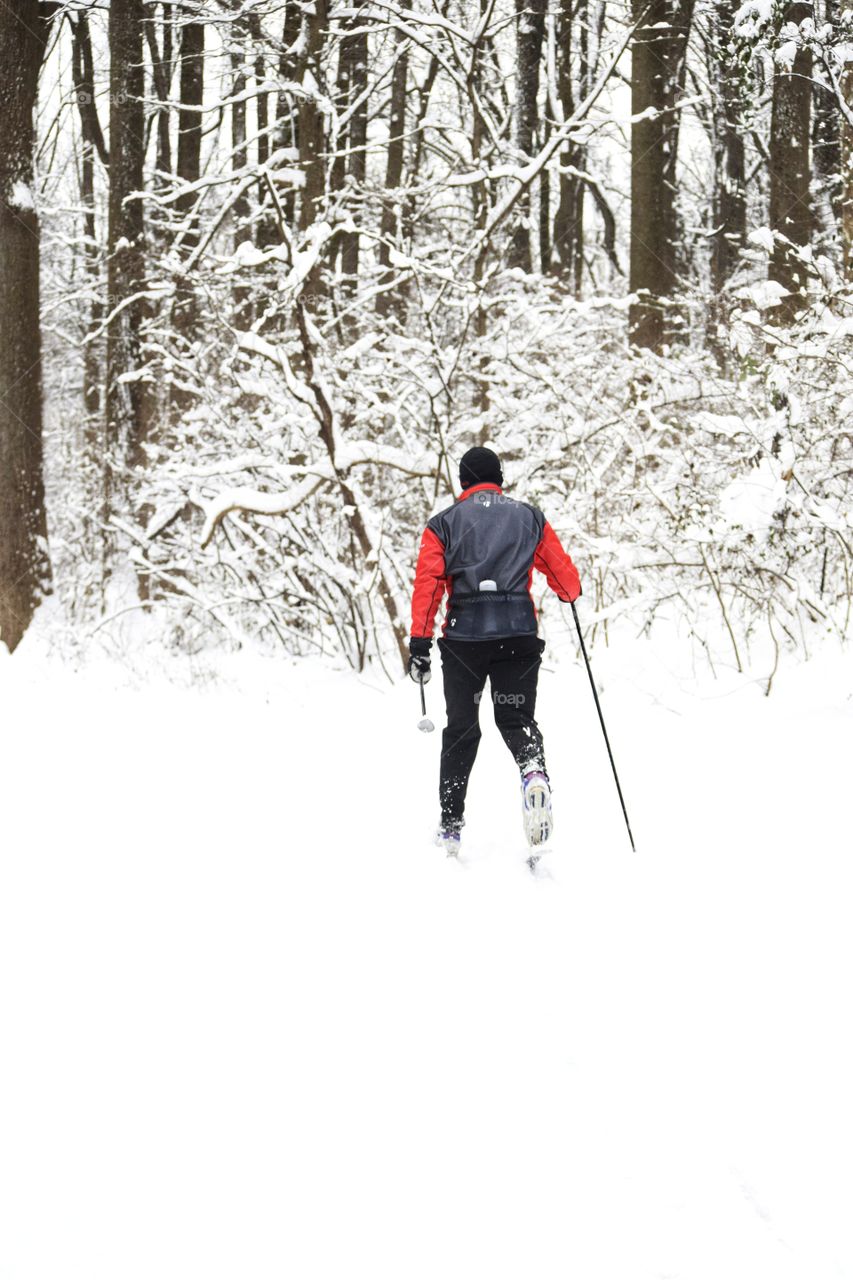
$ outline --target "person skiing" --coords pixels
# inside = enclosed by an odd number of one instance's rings
[[[554,826],[542,735],[534,717],[538,676],[544,644],[538,637],[536,613],[531,594],[533,570],[538,569],[561,600],[572,603],[582,594],[579,573],[540,509],[504,494],[501,461],[492,450],[477,446],[464,454],[459,467],[461,494],[457,501],[430,519],[421,539],[412,598],[412,621],[407,671],[415,682],[431,679],[431,649],[435,618],[446,591],[449,600],[439,643],[448,723],[443,733],[439,785],[440,821],[435,842],[453,856],[459,853],[468,783],[480,740],[479,705],[488,677],[496,723],[520,771],[525,836],[532,847],[546,843]]]

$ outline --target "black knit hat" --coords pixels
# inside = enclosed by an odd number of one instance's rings
[[[503,486],[503,475],[499,457],[492,450],[482,447],[474,447],[466,452],[460,463],[459,472],[460,483],[463,490],[475,485],[488,483]]]

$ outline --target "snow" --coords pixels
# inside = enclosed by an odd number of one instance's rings
[[[736,291],[736,296],[751,301],[756,308],[763,310],[778,305],[783,297],[787,297],[790,291],[776,281],[766,280],[757,282]]]
[[[35,207],[34,198],[31,188],[27,183],[18,180],[13,183],[10,197],[8,202],[11,207],[23,211],[33,211]]]
[[[774,515],[784,506],[787,486],[782,476],[782,461],[764,456],[757,465],[732,481],[720,494],[720,507],[724,516],[731,525],[754,531],[765,530],[771,525]]]
[[[773,253],[775,245],[774,232],[768,227],[764,226],[755,228],[748,233],[748,242],[763,249],[768,253]]]
[[[584,671],[566,630],[551,636],[538,701],[555,789],[556,847],[534,880],[523,865],[516,777],[486,709],[461,866],[429,845],[440,736],[418,734],[419,697],[408,680],[392,686],[313,662],[242,655],[169,658],[167,676],[141,648],[127,666],[91,657],[74,670],[46,657],[31,634],[13,659],[0,653],[0,774],[4,788],[0,898],[0,1272],[17,1280],[370,1277],[374,1280],[564,1279],[815,1280],[853,1275],[848,1209],[853,1195],[850,1000],[849,752],[853,690],[848,656],[827,648],[802,667],[781,669],[769,699],[753,677],[691,670],[680,638],[597,645],[593,661],[639,852],[629,848]],[[427,713],[439,721],[440,686],[427,686]]]

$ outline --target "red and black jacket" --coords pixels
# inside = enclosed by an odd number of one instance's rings
[[[446,591],[449,598],[442,635],[451,640],[495,639],[536,633],[537,621],[530,588],[534,568],[545,574],[549,585],[564,602],[574,601],[582,593],[578,572],[543,513],[534,506],[508,498],[496,484],[479,484],[467,489],[456,503],[431,518],[421,540],[412,603],[412,636],[431,639],[438,608]],[[494,582],[496,590],[480,590],[483,581]]]

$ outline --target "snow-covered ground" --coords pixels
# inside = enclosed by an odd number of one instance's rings
[[[853,1081],[850,783],[853,678],[848,657],[829,650],[801,668],[780,670],[770,699],[745,678],[674,677],[654,638],[595,652],[595,666],[639,851],[629,847],[585,675],[569,648],[541,676],[540,710],[555,787],[556,842],[537,879],[525,869],[514,770],[484,707],[485,734],[472,785],[463,864],[445,861],[429,843],[440,738],[417,733],[418,695],[409,681],[392,687],[306,661],[239,659],[135,677],[104,662],[73,671],[33,649],[0,656],[0,1029],[0,1275],[5,1280],[344,1280],[652,1280],[820,1280],[853,1275]],[[428,686],[430,712],[441,728],[439,682]]]

